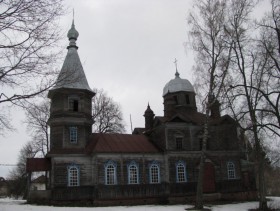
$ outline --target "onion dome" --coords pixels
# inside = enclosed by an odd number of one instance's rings
[[[163,96],[164,96],[169,93],[173,93],[182,91],[189,92],[194,92],[194,89],[192,85],[189,80],[180,78],[180,74],[178,72],[176,67],[176,69],[175,78],[169,81],[165,86],[163,90]]]
[[[75,29],[74,20],[72,21],[72,25],[68,32],[67,36],[69,39],[70,40],[71,39],[75,39],[76,41],[79,35],[78,31]]]
[[[78,31],[75,29],[74,20],[73,18],[71,29],[70,27],[70,31],[69,29],[67,36],[70,42],[68,47],[66,48],[68,49],[72,47],[77,48],[75,49],[79,48],[76,46],[76,41],[79,35]]]

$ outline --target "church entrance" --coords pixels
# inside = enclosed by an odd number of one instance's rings
[[[203,187],[203,192],[206,193],[211,193],[215,192],[215,170],[214,166],[211,162],[207,162],[207,160],[204,165],[204,170]]]

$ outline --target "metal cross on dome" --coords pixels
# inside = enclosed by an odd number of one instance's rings
[[[176,70],[175,76],[178,77],[179,77],[179,74],[177,68],[177,61],[176,57],[174,62]]]
[[[175,63],[176,71],[177,69],[177,59],[175,57],[174,65]]]

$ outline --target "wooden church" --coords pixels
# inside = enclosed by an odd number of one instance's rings
[[[174,78],[169,81],[163,89],[164,116],[156,116],[149,105],[144,113],[145,127],[141,128],[135,128],[133,134],[112,134],[92,133],[92,98],[96,95],[89,86],[78,54],[76,42],[79,35],[73,23],[68,33],[69,43],[67,54],[56,84],[49,92],[47,96],[51,99],[50,117],[48,121],[50,128],[50,150],[45,159],[27,159],[27,172],[42,171],[48,171],[48,190],[40,193],[33,190],[29,190],[29,201],[46,200],[51,203],[86,202],[95,205],[105,205],[161,203],[180,203],[194,199],[196,189],[205,115],[197,111],[195,93],[193,86],[188,80],[180,78],[177,70]],[[244,141],[235,121],[228,115],[220,116],[219,105],[217,101],[211,108],[211,116],[209,122],[209,136],[207,144],[206,159],[203,182],[204,197],[227,200],[254,198],[256,193],[254,170],[252,163],[247,161]]]

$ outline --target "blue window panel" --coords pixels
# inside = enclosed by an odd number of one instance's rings
[[[139,165],[134,161],[130,162],[127,166],[128,172],[128,184],[139,184]]]
[[[176,164],[176,182],[179,183],[187,182],[187,178],[186,167],[185,162],[181,161],[178,161]]]
[[[112,161],[107,161],[109,162],[105,163],[104,167],[105,171],[105,184],[108,185],[113,185],[117,184],[117,166],[116,162]]]
[[[235,179],[236,177],[235,166],[233,162],[228,162],[227,165],[228,179]]]
[[[67,169],[68,185],[69,187],[74,186],[80,186],[80,170],[79,166],[75,164],[72,164],[68,166]]]
[[[149,182],[152,184],[156,184],[160,183],[160,166],[158,162],[155,161],[153,162],[149,165]]]
[[[77,143],[78,139],[78,128],[75,126],[71,126],[70,128],[69,126],[70,138],[70,143]]]

